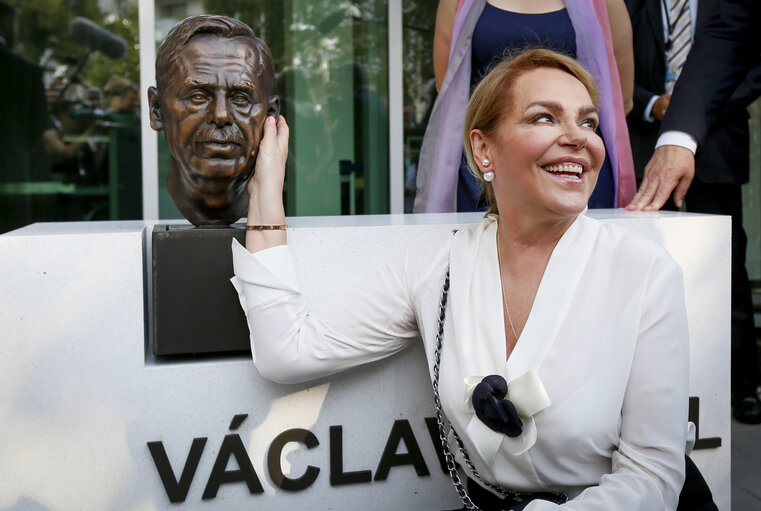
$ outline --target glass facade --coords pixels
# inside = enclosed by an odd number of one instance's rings
[[[337,2],[329,0],[268,0],[259,2],[218,0],[185,3],[185,10],[173,3],[157,0],[156,5],[156,40],[158,45],[172,25],[187,15],[210,13],[227,15],[244,21],[269,45],[275,62],[276,76],[273,94],[280,96],[281,110],[289,124],[291,134],[286,174],[285,199],[287,216],[389,213],[388,38],[386,1]],[[166,189],[169,160],[161,135],[159,141],[159,183],[160,217],[179,218]]]
[[[415,195],[415,182],[417,171],[417,162],[424,133],[436,95],[435,79],[433,69],[433,40],[437,7],[437,2],[404,3],[403,12],[403,65],[404,99],[403,115],[404,125],[404,213],[411,213]]]
[[[34,222],[45,221],[117,220],[142,218],[142,189],[138,36],[138,0],[10,1],[16,9],[15,20],[8,25],[8,12],[3,16],[4,61],[2,122],[0,128],[0,233]]]

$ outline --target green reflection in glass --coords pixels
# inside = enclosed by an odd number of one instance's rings
[[[91,0],[62,1],[26,0],[10,3],[16,6],[15,24],[16,32],[1,34],[9,45],[5,50],[6,62],[26,63],[13,66],[2,77],[4,88],[0,139],[3,144],[0,161],[0,233],[36,221],[66,221],[140,219],[142,215],[139,104],[138,0],[114,0],[108,3]],[[71,27],[75,18],[84,18],[89,27],[118,45],[125,53],[120,57],[99,44],[99,38],[85,37]]]
[[[403,109],[404,127],[404,207],[405,213],[411,213],[415,197],[417,164],[423,137],[433,103],[436,97],[435,82],[433,66],[433,42],[436,14],[438,2],[415,1],[417,2],[403,2],[403,81],[404,105]]]
[[[263,0],[204,0],[204,12],[232,16],[250,25],[256,34],[267,42],[273,54],[277,74],[274,94],[280,95],[283,114],[288,122],[291,135],[284,196],[288,216],[388,213],[388,68],[387,1],[336,2],[332,0]],[[157,1],[157,37],[161,38],[178,19],[160,18],[162,12]],[[162,203],[168,195],[162,193],[161,215],[166,209]],[[167,183],[163,180],[159,185],[165,189]],[[187,11],[185,15],[202,14]]]

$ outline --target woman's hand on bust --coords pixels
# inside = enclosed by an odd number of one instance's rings
[[[279,116],[277,120],[271,116],[266,119],[262,138],[259,147],[254,173],[248,184],[248,191],[250,195],[248,211],[247,225],[285,225],[285,215],[282,197],[286,163],[288,152],[289,129],[283,116]],[[283,228],[275,230],[247,230],[246,237],[246,249],[253,253],[286,243],[286,232]]]
[[[279,116],[277,120],[270,115],[265,121],[263,131],[263,136],[258,148],[258,154],[256,160],[254,173],[248,184],[248,191],[252,196],[256,193],[271,192],[282,193],[288,149],[289,129],[283,116]]]

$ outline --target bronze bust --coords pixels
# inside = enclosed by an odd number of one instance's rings
[[[186,18],[171,29],[158,51],[156,61],[156,86],[148,89],[151,128],[158,131],[163,130],[172,159],[167,188],[180,211],[194,226],[205,227],[226,226],[245,216],[249,199],[247,184],[253,172],[266,116],[279,114],[279,102],[277,96],[271,96],[274,74],[274,66],[269,47],[245,24],[230,17],[205,15]]]

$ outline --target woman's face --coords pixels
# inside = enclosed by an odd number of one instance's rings
[[[604,157],[604,144],[595,131],[598,124],[598,114],[584,85],[567,72],[550,68],[540,68],[525,72],[514,82],[513,101],[504,115],[496,135],[489,140],[485,139],[482,149],[486,152],[495,176],[492,182],[500,214],[534,215],[538,220],[574,217],[583,211],[594,188]]]

